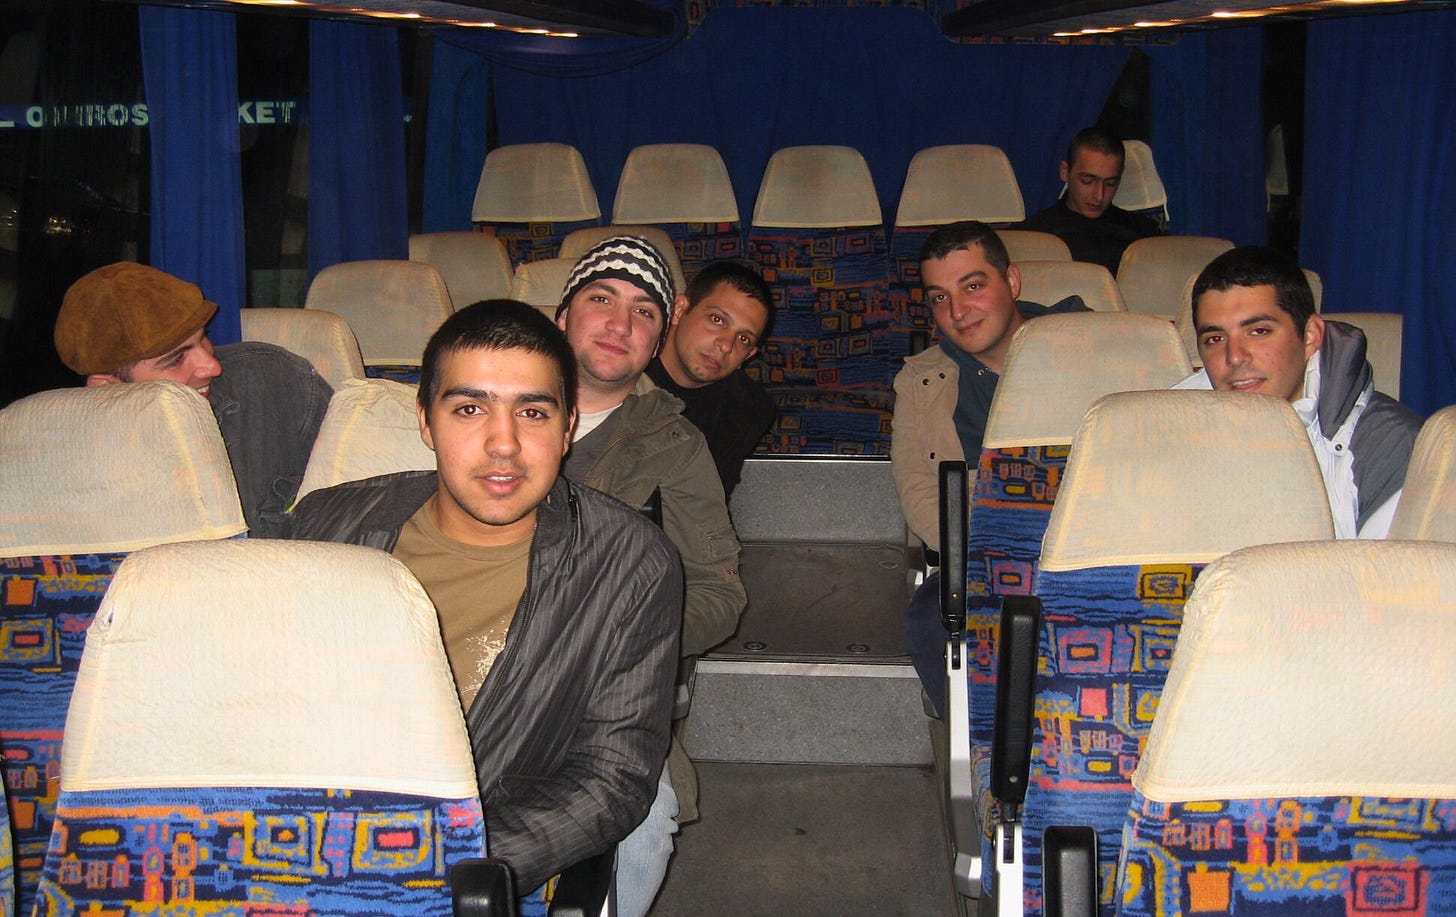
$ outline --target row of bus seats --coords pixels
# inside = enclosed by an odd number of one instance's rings
[[[196,905],[254,907],[271,902],[328,914],[510,914],[518,907],[505,865],[483,859],[485,833],[471,752],[431,604],[409,572],[383,552],[351,546],[248,540],[226,452],[207,403],[179,385],[164,382],[51,391],[25,398],[0,412],[0,694],[0,742],[9,827],[0,834],[0,917]],[[539,892],[518,903],[521,914],[545,914],[548,904]],[[357,386],[406,387],[380,380]]]
[[[1187,370],[1186,355],[1170,325],[1140,316],[1095,314],[1052,316],[1027,325],[1015,336],[993,406],[974,479],[968,531],[943,537],[943,544],[965,546],[964,593],[947,595],[947,625],[953,635],[947,658],[952,756],[949,775],[958,885],[963,894],[993,896],[1003,913],[1050,911],[1065,873],[1060,855],[1043,860],[1042,841],[1068,836],[1054,826],[1071,824],[1095,829],[1104,909],[1108,913],[1132,784],[1177,640],[1183,606],[1205,563],[1248,545],[1332,538],[1321,478],[1293,410],[1283,402],[1251,403],[1231,394],[1157,391]],[[1393,537],[1456,540],[1456,407],[1428,421],[1412,463]],[[1135,913],[1174,913],[1178,890],[1154,856],[1145,873],[1121,875],[1118,901]],[[1068,356],[1085,351],[1090,341],[1100,356],[1094,368]],[[1128,902],[1157,896],[1158,908],[1139,910]],[[952,510],[946,527],[965,523],[965,512]]]

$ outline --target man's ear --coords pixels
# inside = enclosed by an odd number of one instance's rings
[[[420,436],[422,441],[431,451],[435,450],[431,433],[428,423],[428,414],[425,408],[417,404],[416,407],[420,430]]]
[[[1018,267],[1014,263],[1007,266],[1006,277],[1012,296],[1013,300],[1019,299],[1021,291],[1021,280]]]
[[[567,420],[564,436],[564,443],[563,454],[569,451],[573,441],[574,433],[579,416],[577,411],[574,408]]]
[[[1325,329],[1325,323],[1321,316],[1314,314],[1307,321],[1304,336],[1304,353],[1306,360],[1322,347]]]
[[[556,318],[556,326],[564,333],[567,329],[567,320],[569,312],[569,306],[564,306],[559,311]]]
[[[1059,172],[1060,180],[1064,182],[1064,183],[1069,182],[1069,165],[1067,161],[1063,161],[1060,163]]]
[[[94,373],[88,375],[85,380],[85,387],[92,387],[104,385],[123,383],[122,380],[114,374],[106,373]]]
[[[682,317],[689,308],[689,303],[686,295],[680,293],[675,296],[673,303],[672,316],[668,326],[675,327],[680,323]]]

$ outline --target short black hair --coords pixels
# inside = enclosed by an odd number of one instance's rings
[[[1223,253],[1208,264],[1194,281],[1191,298],[1192,320],[1196,329],[1198,301],[1206,291],[1224,292],[1233,287],[1273,286],[1278,306],[1290,316],[1297,331],[1303,335],[1308,320],[1315,312],[1313,295],[1306,276],[1296,262],[1275,250],[1261,246],[1240,246]]]
[[[1126,157],[1124,144],[1115,134],[1104,128],[1093,126],[1079,131],[1069,145],[1065,161],[1069,167],[1075,162],[1077,150],[1084,149],[1106,155],[1116,155],[1125,165]]]
[[[685,293],[688,303],[685,315],[721,285],[726,283],[736,290],[763,305],[766,313],[765,325],[758,336],[760,343],[770,336],[774,322],[775,310],[771,290],[758,271],[742,263],[729,260],[719,260],[711,263],[698,272],[688,284]]]
[[[519,349],[545,356],[557,366],[563,389],[563,407],[568,417],[574,411],[576,399],[576,363],[574,355],[562,331],[545,315],[533,306],[511,299],[492,299],[475,303],[452,314],[429,339],[422,358],[418,402],[427,415],[439,387],[440,364],[446,355],[467,350],[500,350]]]
[[[987,262],[1004,276],[1007,272],[1011,261],[1004,243],[990,226],[980,221],[967,220],[949,224],[936,230],[927,237],[920,250],[919,262],[943,259],[953,251],[968,250],[973,246],[980,246]]]

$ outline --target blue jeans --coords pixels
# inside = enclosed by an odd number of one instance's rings
[[[936,570],[926,577],[914,594],[903,620],[905,645],[927,696],[938,717],[944,717],[946,704],[945,659],[948,637],[941,615],[940,600],[940,571]]]
[[[679,811],[679,802],[672,786],[668,767],[664,764],[658,787],[658,792],[644,820],[618,845],[616,859],[617,917],[644,917],[660,889],[673,849],[672,837],[679,829],[675,819]]]

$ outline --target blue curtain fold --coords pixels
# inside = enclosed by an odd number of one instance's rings
[[[143,72],[151,136],[151,265],[198,285],[220,307],[207,332],[216,345],[241,340],[240,313],[246,296],[245,257],[236,71],[235,19],[231,13],[143,5],[139,9]]]
[[[487,150],[487,116],[489,101],[489,65],[482,57],[445,42],[437,42],[434,47],[429,102],[430,117],[427,124],[425,172],[422,226],[425,232],[471,229],[472,204]]]
[[[743,223],[749,223],[762,171],[775,149],[798,144],[845,144],[861,150],[868,163],[889,224],[912,155],[925,146],[953,143],[989,143],[1005,149],[1019,177],[1028,213],[1054,202],[1060,186],[1056,166],[1071,135],[1095,120],[1126,59],[1126,47],[963,45],[946,40],[925,11],[903,8],[779,8],[715,8],[690,40],[629,66],[583,79],[506,65],[492,58],[491,76],[501,143],[564,142],[581,149],[604,212],[609,214],[621,168],[630,149],[643,143],[688,142],[712,145],[722,154],[734,186]],[[472,112],[431,110],[431,118],[480,117]]]
[[[1366,311],[1404,313],[1401,401],[1426,414],[1456,401],[1456,314],[1446,301],[1456,286],[1456,189],[1449,158],[1456,145],[1456,69],[1450,63],[1451,48],[1456,48],[1456,17],[1450,10],[1311,21],[1307,32],[1304,190],[1300,248],[1302,264],[1319,272],[1324,283],[1324,311]]]
[[[327,266],[346,261],[373,259],[403,259],[407,257],[408,227],[404,108],[398,36],[394,26],[312,19],[310,23],[309,186],[308,258],[311,277]]]
[[[1257,26],[1187,34],[1174,45],[1156,45],[1145,48],[1152,62],[1153,120],[1151,146],[1168,194],[1171,232],[1225,238],[1239,244],[1266,244],[1267,228],[1261,83],[1264,28]]]

